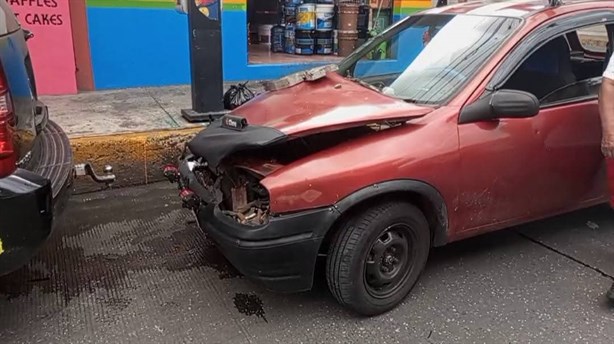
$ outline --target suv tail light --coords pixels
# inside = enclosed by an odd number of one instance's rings
[[[15,117],[12,100],[8,88],[8,84],[2,67],[0,64],[0,179],[9,175],[16,169],[17,154],[15,150],[14,140],[15,124]]]

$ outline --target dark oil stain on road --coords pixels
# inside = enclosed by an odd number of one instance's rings
[[[110,223],[105,227],[96,231],[93,227],[81,228],[80,232],[70,226],[62,228],[45,246],[31,264],[12,274],[0,278],[0,298],[8,300],[30,294],[35,287],[47,294],[57,294],[66,304],[82,293],[92,293],[99,288],[116,292],[125,289],[130,284],[129,275],[133,272],[156,270],[164,270],[174,273],[193,269],[210,268],[217,272],[219,279],[241,277],[239,273],[225,258],[210,239],[192,222],[187,220],[185,216],[179,216],[176,227],[147,230],[156,221],[144,221],[128,226]],[[94,245],[105,245],[106,241],[99,239],[110,226],[120,227],[110,242],[124,241],[130,249],[126,252],[113,252],[112,243],[108,253],[87,254],[87,247]],[[110,300],[108,306],[120,309],[128,307],[132,300],[122,297],[121,293]],[[77,241],[77,245],[71,247],[64,245],[63,238]]]
[[[226,279],[244,277],[223,255],[216,246],[216,245],[212,240],[205,236],[204,244],[204,248],[197,260],[199,264],[213,269],[217,271],[219,279]]]
[[[223,279],[242,277],[242,276],[223,255],[219,250],[214,242],[210,239],[202,231],[193,221],[187,221],[184,230],[180,230],[173,233],[170,240],[173,244],[170,250],[176,252],[176,254],[168,255],[167,260],[163,265],[170,271],[182,271],[196,267],[206,267],[215,270],[218,274],[218,278]],[[156,251],[164,251],[169,250],[169,241],[168,238],[158,238],[149,241],[146,245]]]
[[[257,315],[255,316],[262,318],[265,322],[269,322],[268,321],[265,316],[265,313],[262,301],[257,295],[252,294],[236,293],[233,300],[235,306],[239,312],[248,316]]]

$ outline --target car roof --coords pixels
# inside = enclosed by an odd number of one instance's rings
[[[478,0],[430,9],[423,12],[425,14],[462,14],[483,15],[522,18],[527,18],[543,12],[551,8],[548,0]],[[562,0],[558,7],[562,9],[569,6],[576,5],[581,5],[582,8],[589,9],[592,7],[609,7],[614,4],[613,0]]]

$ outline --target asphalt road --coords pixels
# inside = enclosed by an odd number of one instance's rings
[[[597,208],[472,239],[434,250],[426,271],[408,299],[398,308],[387,314],[372,318],[360,318],[339,307],[327,290],[323,276],[318,277],[314,291],[292,295],[280,295],[267,292],[237,274],[206,237],[196,227],[190,214],[180,209],[175,191],[168,183],[116,190],[73,197],[65,218],[47,245],[28,267],[0,279],[0,343],[277,343],[611,343],[614,336],[614,308],[609,307],[604,296],[614,277],[614,214],[607,208]]]

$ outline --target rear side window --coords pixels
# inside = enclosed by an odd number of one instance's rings
[[[605,53],[607,49],[608,37],[606,26],[602,24],[587,27],[577,30],[577,34],[581,45],[584,50],[588,52]]]
[[[13,12],[10,7],[5,0],[0,0],[0,36],[15,32],[21,28]]]

